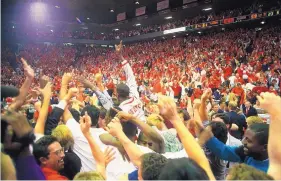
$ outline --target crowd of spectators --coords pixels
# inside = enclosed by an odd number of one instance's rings
[[[194,24],[212,21],[217,20],[226,19],[224,18],[234,17],[251,14],[252,13],[260,13],[264,11],[277,9],[281,7],[280,0],[275,2],[268,2],[266,3],[256,2],[249,7],[239,8],[231,10],[222,11],[218,13],[213,12],[209,14],[201,14],[195,17],[189,18],[182,20],[166,20],[170,22],[163,24],[157,24],[146,26],[133,27],[133,29],[128,29],[124,30],[114,31],[110,33],[94,32],[87,30],[82,30],[70,32],[71,31],[45,31],[31,30],[29,29],[25,31],[21,28],[22,29],[14,29],[10,27],[6,30],[13,35],[36,37],[40,38],[41,37],[47,37],[66,38],[83,39],[106,40],[122,39],[123,38],[136,36],[149,33],[167,30],[179,27],[194,25]]]
[[[273,26],[257,31],[253,29],[237,29],[171,39],[137,43],[129,45],[116,44],[115,49],[98,47],[81,47],[54,45],[30,44],[22,45],[16,53],[5,47],[2,52],[1,75],[1,107],[2,145],[1,160],[2,170],[1,179],[60,180],[180,180],[263,180],[281,179],[280,170],[281,145],[279,140],[281,132],[281,99],[280,95],[281,77],[281,26]],[[260,116],[265,113],[271,117],[265,120]],[[11,66],[13,61],[17,62],[18,67]],[[13,85],[18,88],[4,87]]]

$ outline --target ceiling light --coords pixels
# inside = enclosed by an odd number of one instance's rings
[[[53,30],[49,30],[52,32],[53,32]]]
[[[139,1],[135,1],[135,4],[139,4]]]
[[[201,34],[203,32],[200,31],[197,33]]]
[[[55,8],[60,8],[60,7],[56,5]]]
[[[173,37],[175,38],[177,36],[174,35]]]
[[[114,30],[114,31],[118,31],[120,29],[117,28],[115,29]]]
[[[140,26],[142,24],[138,23],[136,24],[134,25],[136,26]]]
[[[203,11],[208,11],[213,9],[211,8],[207,8],[203,9]]]
[[[165,17],[165,19],[172,19],[172,16],[167,16],[169,17]]]
[[[89,16],[87,19],[88,20],[90,20]]]
[[[105,33],[100,33],[103,35]]]
[[[16,28],[14,26],[11,28]]]
[[[110,12],[114,12],[114,10],[112,9],[110,9]]]
[[[265,24],[265,21],[261,21],[261,24]]]

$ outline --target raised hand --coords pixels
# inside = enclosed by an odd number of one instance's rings
[[[281,112],[281,98],[280,96],[276,96],[274,93],[264,92],[265,93],[261,93],[260,96],[257,96],[257,100],[258,99],[260,103],[260,107],[264,109],[270,114],[274,114],[280,112]]]
[[[205,90],[201,98],[201,99],[205,101],[211,98],[212,94],[212,90],[209,88],[206,90]]]
[[[51,97],[52,93],[52,86],[51,82],[48,82],[43,89],[40,89],[40,93],[42,94],[44,98],[48,98],[49,99]]]
[[[73,77],[74,75],[74,71],[73,69],[71,73],[64,73],[63,77],[62,78],[62,83],[63,85],[67,85]]]
[[[121,40],[119,45],[115,45],[115,48],[116,52],[121,53],[122,48],[123,44],[122,46],[122,40]]]
[[[134,117],[134,116],[130,114],[123,111],[119,111],[117,115],[115,116],[118,118],[120,118],[118,119],[124,122],[126,122],[133,119]]]
[[[84,84],[82,85],[86,88],[89,88],[93,90],[95,89],[95,85],[90,81],[83,77],[78,77],[77,80],[82,84]]]
[[[34,72],[34,70],[29,66],[24,58],[21,58],[21,62],[22,60],[23,67],[25,74],[28,78],[32,78],[33,79],[35,75]]]
[[[104,152],[105,162],[105,167],[107,167],[107,166],[111,161],[115,159],[114,154],[115,156],[115,152],[113,148],[107,147]]]
[[[7,114],[3,115],[1,119],[6,121],[12,127],[13,131],[19,139],[20,138],[24,136],[33,130],[32,129],[32,128],[27,120],[25,115],[18,113],[14,111],[7,111]]]
[[[178,114],[177,111],[176,105],[174,101],[171,97],[159,95],[158,100],[158,106],[160,111],[160,115],[166,120],[168,120],[172,122],[181,120],[181,119]]]
[[[43,89],[46,85],[49,81],[50,83],[50,78],[48,76],[44,75],[42,75],[41,77],[40,75],[39,82],[40,88]]]
[[[123,132],[123,129],[119,119],[116,117],[112,119],[112,120],[105,129],[110,133],[108,134],[110,134],[115,137],[118,137],[119,134]]]
[[[80,124],[80,128],[82,132],[84,135],[89,134],[90,134],[91,120],[91,119],[87,112],[84,113],[86,114],[82,117],[80,117],[80,122],[79,120]]]

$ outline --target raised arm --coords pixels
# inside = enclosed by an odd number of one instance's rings
[[[98,172],[102,174],[102,175],[106,180],[106,167],[107,163],[114,159],[112,149],[106,149],[106,152],[108,157],[107,159],[104,153],[103,153],[98,145],[93,138],[90,132],[91,123],[91,119],[86,112],[84,116],[80,118],[80,127],[83,134],[87,140],[91,149],[92,154],[96,162],[97,167],[96,167]]]
[[[158,146],[156,149],[158,150],[154,150],[155,152],[160,153],[160,154],[165,152],[164,147],[165,149],[165,145],[164,140],[158,132],[150,126],[136,117],[130,114],[126,113],[122,111],[121,111],[117,114],[116,118],[117,117],[122,121],[130,121],[138,127],[148,138],[148,139],[154,141],[152,142]]]
[[[139,99],[139,94],[137,88],[138,88],[133,71],[127,60],[124,59],[122,55],[122,41],[120,41],[120,44],[115,46],[116,51],[122,61],[122,66],[126,76],[126,83],[130,90],[130,97],[137,97],[135,98]]]
[[[177,110],[175,102],[171,98],[164,96],[160,96],[159,103],[160,112],[163,117],[167,120],[170,120],[174,127],[176,129],[179,136],[183,145],[184,145],[185,150],[191,159],[192,159],[200,165],[206,172],[211,180],[215,180],[215,178],[213,174],[207,158],[206,158],[205,154],[198,143],[197,142],[192,135],[185,126],[177,112]]]
[[[26,78],[21,88],[20,87],[20,92],[18,96],[15,99],[15,100],[9,107],[10,110],[18,110],[24,103],[28,94],[29,89],[33,81],[34,77],[34,71],[27,63],[25,59],[21,58],[21,59],[23,66]]]
[[[108,110],[112,107],[113,107],[113,103],[112,99],[107,93],[107,92],[104,93],[97,89],[97,87],[92,83],[88,80],[82,77],[79,77],[78,80],[83,84],[85,88],[90,88],[97,96],[100,102],[105,109]],[[105,89],[104,91],[106,91]]]
[[[38,118],[35,126],[34,133],[40,134],[44,134],[46,120],[47,120],[48,113],[50,100],[52,92],[52,86],[50,82],[48,82],[42,91],[40,88],[40,91],[44,98],[42,104],[42,106],[39,113],[39,117]]]
[[[206,102],[212,95],[212,93],[211,89],[207,89],[203,94],[201,98],[201,103],[199,109],[199,114],[202,121],[207,121],[208,119],[207,107]]]
[[[131,161],[135,166],[139,168],[141,166],[141,162],[140,157],[144,154],[137,146],[137,145],[132,142],[125,134],[122,129],[122,126],[119,119],[116,116],[108,125],[107,130],[112,136],[117,137],[120,142],[123,146]]]
[[[63,78],[62,76],[61,87],[59,95],[59,98],[60,100],[64,98],[68,91],[68,85],[71,80],[73,77],[73,72],[75,71],[70,72],[72,73],[64,73]]]
[[[269,131],[268,152],[270,165],[269,164],[268,174],[272,176],[275,180],[281,180],[281,156],[280,158],[281,152],[281,144],[280,140],[281,136],[281,107],[280,109],[281,104],[281,100],[280,96],[277,96],[273,93],[261,93],[261,95],[257,97],[260,103],[260,107],[264,109],[270,114],[271,118],[270,126]]]

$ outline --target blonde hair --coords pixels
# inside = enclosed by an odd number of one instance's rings
[[[72,180],[105,180],[105,179],[99,172],[95,171],[91,171],[89,172],[81,172],[75,175],[74,179]]]
[[[229,106],[231,110],[236,110],[237,108],[237,102],[233,101],[230,101],[228,105]]]
[[[237,96],[233,93],[229,93],[229,102],[236,102],[237,104],[238,100]]]
[[[159,129],[163,129],[161,128],[163,121],[164,123],[164,120],[160,115],[156,114],[152,114],[148,116],[146,120],[148,125],[153,126],[155,126]]]
[[[62,145],[61,146],[65,148],[65,150],[67,150],[73,147],[74,143],[73,135],[72,134],[68,127],[65,125],[59,125],[53,130],[51,135],[57,138],[58,142]]]
[[[262,119],[263,118],[261,118],[258,116],[251,116],[247,118],[246,121],[248,125],[249,126],[255,123],[264,123]]]

